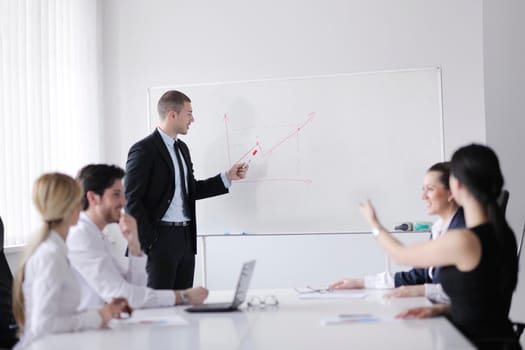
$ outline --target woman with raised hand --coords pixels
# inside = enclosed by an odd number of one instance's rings
[[[33,189],[33,201],[43,220],[42,227],[28,245],[15,277],[13,292],[13,310],[21,335],[20,341],[14,349],[22,349],[35,340],[49,333],[76,331],[103,327],[113,318],[119,318],[122,312],[131,312],[126,300],[119,298],[97,310],[76,311],[80,301],[80,292],[76,278],[68,262],[65,241],[70,227],[77,222],[81,208],[82,190],[78,182],[69,176],[58,173],[43,174],[35,183]]]
[[[359,278],[344,278],[330,285],[329,289],[358,289],[362,288],[373,289],[384,289],[397,288],[383,295],[387,297],[404,297],[425,296],[437,302],[448,302],[448,297],[443,291],[439,281],[439,268],[431,267],[427,268],[412,268],[411,270],[393,273],[385,272]],[[422,194],[422,199],[425,203],[428,215],[436,215],[440,218],[433,225],[431,231],[431,239],[436,239],[450,229],[466,227],[462,209],[458,207],[452,196],[449,185],[450,167],[450,162],[440,162],[431,166],[427,171],[423,179]]]
[[[405,246],[395,239],[381,224],[370,201],[361,204],[361,213],[370,225],[379,243],[393,260],[401,264],[410,264],[416,266],[441,266],[440,279],[444,289],[451,301],[450,305],[443,304],[412,309],[399,314],[401,318],[421,318],[448,315],[453,324],[481,349],[521,349],[508,315],[514,290],[516,286],[518,266],[516,239],[496,201],[504,183],[497,156],[488,146],[472,144],[461,148],[454,153],[451,162],[450,186],[454,199],[464,210],[467,229],[452,230],[437,240]]]

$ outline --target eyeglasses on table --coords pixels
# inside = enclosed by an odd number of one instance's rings
[[[253,296],[248,299],[247,306],[250,308],[256,308],[260,309],[273,308],[278,306],[279,302],[276,296],[272,295],[266,295],[268,296],[261,297],[257,296]]]

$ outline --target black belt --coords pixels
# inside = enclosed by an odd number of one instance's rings
[[[159,221],[158,224],[158,226],[178,227],[185,227],[190,225],[190,221],[177,222]]]

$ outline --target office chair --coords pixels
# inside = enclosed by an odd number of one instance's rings
[[[509,198],[509,193],[507,190],[503,190],[498,198],[498,204],[502,210],[503,214],[505,215],[508,202]],[[525,324],[518,322],[513,322],[513,328],[518,340],[520,339],[523,332],[525,328]],[[525,234],[525,222],[524,224],[520,240],[518,246],[517,250],[517,254],[518,262],[520,261],[520,256],[524,238]]]
[[[509,198],[509,191],[504,189],[503,189],[500,194],[497,200],[497,202],[503,214],[506,215],[506,211]]]
[[[502,211],[505,216],[508,202],[510,195],[509,191],[504,189],[501,192],[497,200],[497,202]],[[513,322],[513,327],[518,340],[519,340],[525,328],[525,324],[517,322]],[[519,262],[520,258],[521,248],[523,243],[523,239],[525,234],[525,222],[524,225],[520,241],[518,245],[517,256]]]
[[[17,327],[12,312],[12,306],[11,302],[12,296],[12,291],[13,277],[12,275],[4,253],[4,225],[0,216],[0,348],[10,349],[17,341],[16,333]]]
[[[4,245],[4,227],[3,222],[0,216],[0,253],[3,253]]]
[[[513,322],[513,327],[516,334],[519,340],[525,328],[525,324],[523,323],[517,322]],[[520,240],[518,246],[517,255],[518,259],[518,263],[520,261],[521,251],[525,234],[525,221],[524,223]]]
[[[520,240],[518,246],[517,254],[518,258],[518,261],[520,258],[521,250],[523,245],[523,241],[525,236],[525,221],[524,223]]]

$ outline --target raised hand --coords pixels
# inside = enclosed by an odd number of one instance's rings
[[[372,228],[378,228],[381,226],[378,219],[374,208],[372,205],[370,200],[368,198],[368,200],[359,204],[361,214],[363,217],[368,223]]]
[[[138,233],[136,220],[132,216],[128,214],[122,213],[119,221],[119,225],[121,229],[122,233],[124,237],[128,243],[128,247],[131,254],[135,256],[141,256],[141,246],[138,237]]]

